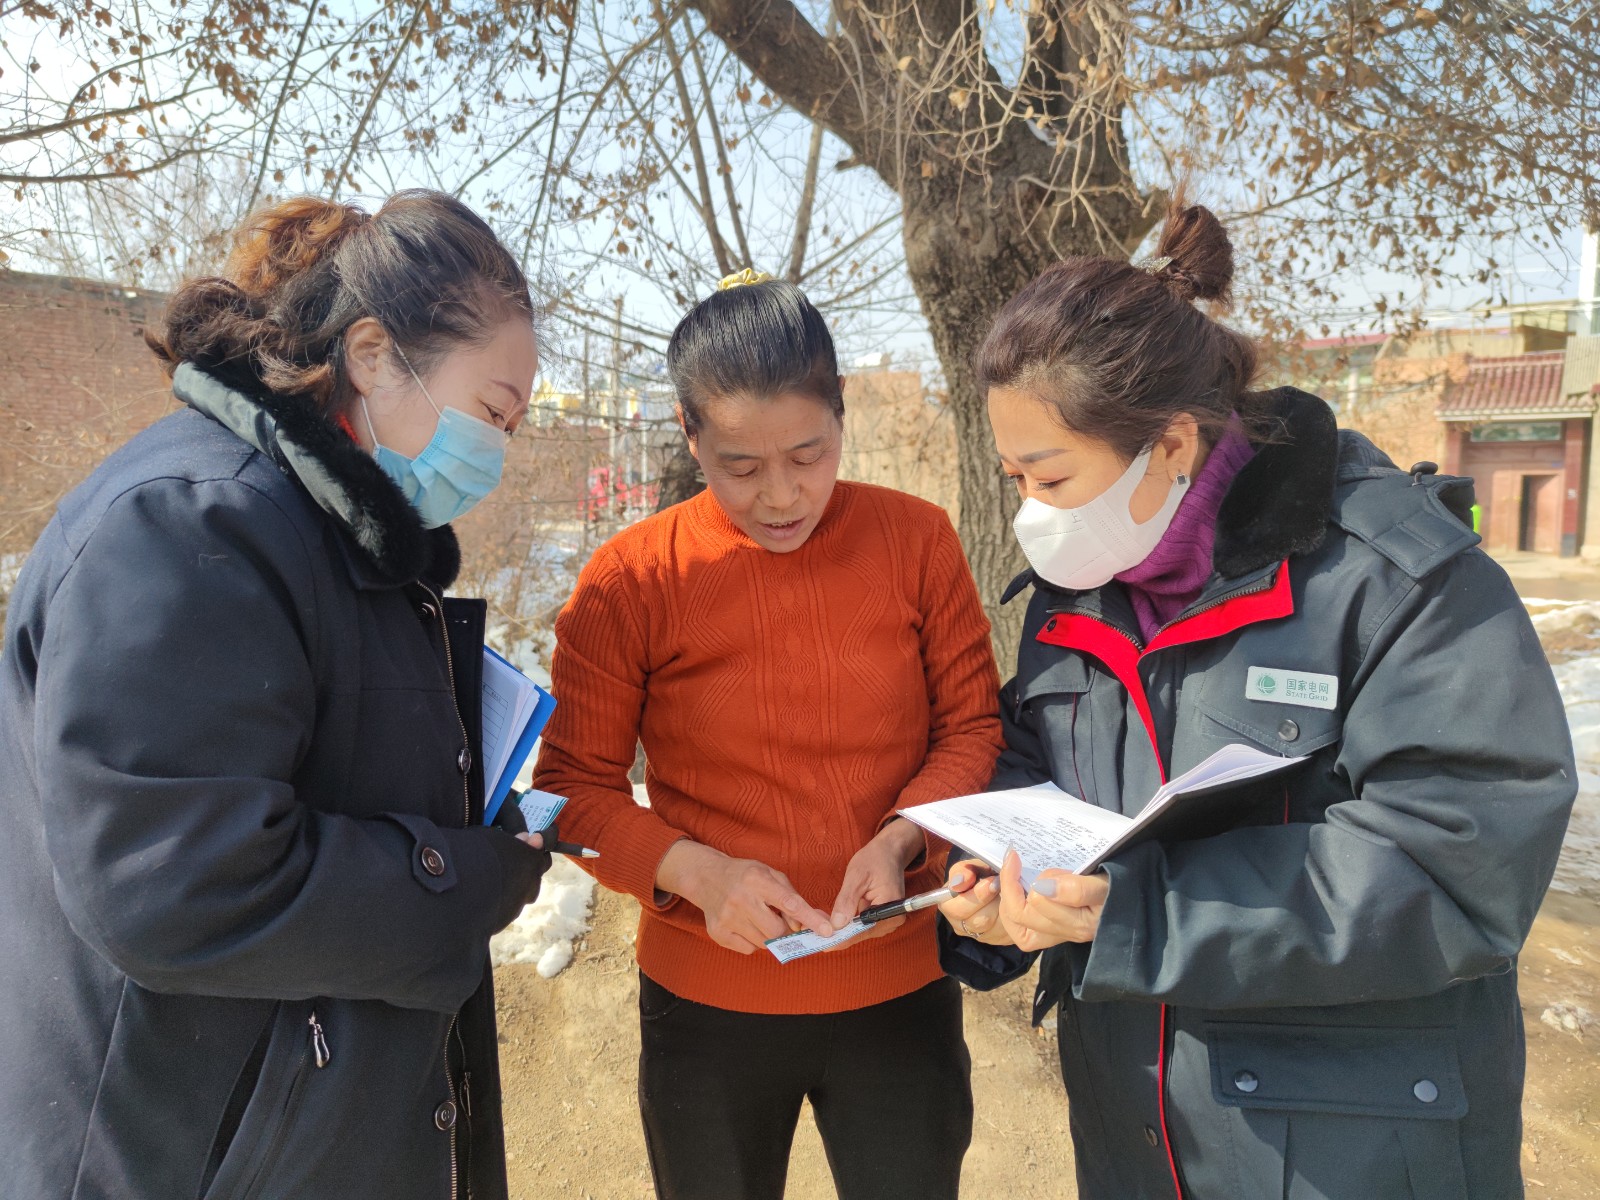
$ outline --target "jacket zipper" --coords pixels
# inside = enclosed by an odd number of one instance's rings
[[[445,1040],[444,1066],[451,1105],[456,1106],[456,1118],[451,1124],[449,1131],[450,1191],[451,1200],[456,1200],[459,1186],[458,1171],[458,1152],[456,1132],[461,1120],[457,1091],[449,1060],[449,1052],[450,1040],[456,1029],[458,1016],[453,1016]]]
[[[1169,628],[1237,599],[1267,591],[1274,585],[1275,575],[1270,575],[1249,586],[1216,597],[1199,608],[1184,613],[1172,621],[1162,625],[1152,637],[1152,641]]]
[[[445,1037],[444,1054],[444,1065],[450,1102],[457,1107],[458,1116],[449,1129],[450,1176],[450,1200],[457,1200],[459,1192],[457,1130],[460,1124],[460,1113],[457,1091],[449,1060],[451,1038],[456,1029],[458,1016],[453,1016]],[[447,623],[444,616],[443,598],[426,584],[418,581],[423,590],[433,599],[443,645],[453,710],[456,714],[463,745],[470,751],[470,741],[456,701],[456,686]],[[471,824],[470,769],[462,775],[463,797],[463,829]]]
[[[420,585],[434,601],[442,640],[453,707],[464,746],[470,751],[470,741],[456,702],[456,686],[453,668],[453,659],[443,607],[443,598],[419,581]],[[462,775],[463,797],[463,828],[470,826],[471,820],[470,784],[469,772]]]
[[[331,1051],[322,1027],[314,1009],[309,1016],[308,1023],[311,1033],[311,1042],[315,1067],[320,1069],[326,1067],[331,1061]]]
[[[1167,1043],[1169,1006],[1163,1003],[1160,1007],[1160,1025],[1158,1053],[1158,1105],[1162,1136],[1177,1200],[1184,1200],[1184,1193],[1166,1116],[1165,1101],[1168,1082]],[[1272,575],[1254,584],[1219,596],[1199,608],[1183,613],[1173,621],[1163,624],[1152,636],[1149,642],[1154,642],[1166,629],[1200,615],[1235,599],[1269,590],[1272,585]],[[1066,606],[1047,610],[1047,615],[1081,615],[1124,637],[1134,647],[1142,660],[1148,643],[1143,644],[1129,632],[1102,618],[1085,613],[1075,613]],[[1076,720],[1076,704],[1074,710],[1074,728]]]

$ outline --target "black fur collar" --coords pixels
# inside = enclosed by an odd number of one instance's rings
[[[1316,550],[1325,538],[1332,510],[1339,455],[1338,428],[1331,408],[1321,399],[1293,388],[1280,388],[1269,394],[1270,415],[1280,428],[1241,470],[1225,496],[1219,511],[1213,555],[1213,568],[1225,579],[1237,578],[1284,559]]]
[[[272,459],[279,467],[299,481],[319,507],[331,515],[355,552],[352,561],[360,583],[394,587],[423,578],[441,591],[453,583],[460,567],[460,547],[451,528],[425,529],[415,509],[376,462],[304,397],[269,394],[245,394],[187,362],[174,373],[174,392],[181,401],[219,422]]]
[[[1294,388],[1281,388],[1267,394],[1268,412],[1274,429],[1234,480],[1219,509],[1212,567],[1223,580],[1238,579],[1293,556],[1316,550],[1325,538],[1332,513],[1340,452],[1337,424],[1331,408],[1322,399]],[[1002,595],[1003,604],[1031,585],[1051,587],[1030,569],[1013,580]]]

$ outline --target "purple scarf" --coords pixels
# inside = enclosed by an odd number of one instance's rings
[[[1255,452],[1235,419],[1209,454],[1176,511],[1171,525],[1150,555],[1139,564],[1114,576],[1126,586],[1139,623],[1142,640],[1148,642],[1160,627],[1177,617],[1199,594],[1211,574],[1216,522],[1222,501],[1238,473]]]

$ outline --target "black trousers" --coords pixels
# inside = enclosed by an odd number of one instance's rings
[[[865,1008],[826,1015],[747,1014],[710,1007],[680,997],[640,974],[641,1055],[639,1091],[647,1147],[658,1200],[776,1200],[783,1196],[792,1143],[803,1101],[810,1099],[840,1200],[954,1200],[972,1128],[970,1057],[963,1037],[960,986],[948,977],[901,998]]]

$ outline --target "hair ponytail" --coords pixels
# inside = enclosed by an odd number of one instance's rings
[[[824,318],[799,288],[784,281],[759,278],[752,282],[731,275],[720,289],[694,307],[677,325],[668,343],[667,364],[687,434],[697,434],[707,400],[742,395],[766,400],[793,391],[816,399],[842,421],[845,409],[834,344]]]
[[[1196,306],[1195,300],[1225,306],[1233,280],[1233,251],[1226,230],[1210,209],[1185,203],[1179,189],[1159,236],[1155,259],[1143,266],[1105,257],[1073,257],[1049,267],[1007,302],[978,351],[975,364],[981,389],[998,386],[1028,391],[1047,403],[1067,428],[1110,444],[1123,458],[1132,459],[1153,443],[1179,413],[1194,416],[1207,440],[1215,442],[1236,415],[1257,439],[1270,439],[1275,428],[1254,388],[1259,356],[1254,341]]]
[[[265,294],[296,278],[304,275],[335,253],[342,242],[370,223],[373,217],[355,206],[312,197],[295,197],[258,212],[235,233],[233,249],[228,264],[228,276],[248,293]]]
[[[1170,261],[1155,273],[1182,299],[1216,302],[1224,305],[1229,301],[1234,270],[1231,241],[1218,218],[1207,208],[1197,205],[1183,205],[1180,199],[1170,211],[1159,236],[1156,256]]]
[[[170,299],[161,332],[146,332],[146,342],[171,372],[179,362],[191,362],[240,390],[304,396],[326,412],[340,412],[352,400],[343,367],[344,331],[365,315],[378,321],[420,371],[453,345],[484,341],[508,317],[534,314],[529,285],[520,267],[483,220],[452,196],[416,189],[396,194],[371,216],[357,207],[312,197],[292,198],[257,212],[234,234],[233,246],[221,276],[190,280]]]

